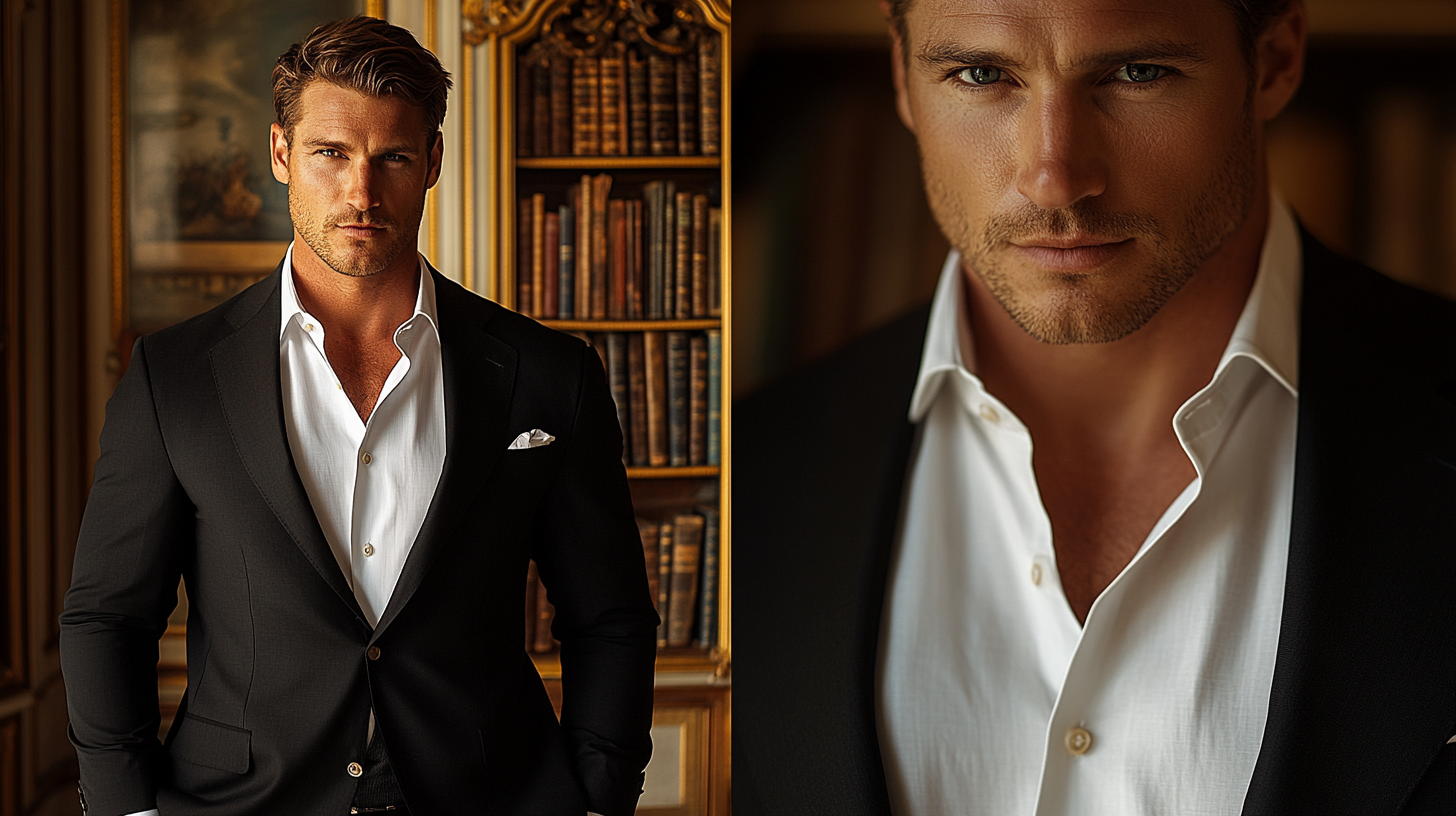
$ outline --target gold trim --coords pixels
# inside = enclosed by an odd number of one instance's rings
[[[720,280],[722,304],[722,332],[720,414],[720,569],[718,646],[715,652],[718,660],[718,674],[725,677],[731,675],[732,593],[731,501],[732,359],[732,227],[731,222],[732,208],[731,161],[732,151],[731,34],[730,15],[725,0],[720,8],[718,0],[708,0],[709,20],[720,32],[720,102],[721,206],[722,214],[720,245]]]
[[[717,477],[720,473],[720,466],[679,466],[675,467],[655,466],[646,466],[642,467],[626,467],[628,479],[700,478]]]
[[[538,321],[549,327],[564,331],[680,331],[699,330],[719,328],[720,320],[716,318],[706,319],[661,320],[582,320],[542,319]]]
[[[665,170],[715,168],[720,167],[720,158],[712,156],[695,157],[609,156],[575,156],[571,157],[549,157],[519,158],[514,162],[517,169],[660,169]]]
[[[384,19],[385,15],[384,0],[366,0],[365,15],[371,17],[378,19]]]
[[[474,47],[467,43],[462,45],[460,87],[461,91],[462,139],[462,213],[463,235],[462,282],[467,290],[474,292],[475,236],[475,194],[476,188],[474,162],[474,109],[473,98]]]
[[[438,263],[440,253],[439,216],[438,181],[436,186],[430,189],[427,204],[428,231],[427,236],[427,251],[432,262]],[[438,56],[438,32],[439,28],[437,0],[424,0],[424,30],[425,48]]]

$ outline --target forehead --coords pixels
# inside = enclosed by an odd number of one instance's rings
[[[910,48],[916,52],[948,46],[993,49],[1026,59],[1068,66],[1095,54],[1116,52],[1149,44],[1197,46],[1200,53],[1237,46],[1235,18],[1223,0],[913,0],[906,18]]]
[[[364,143],[412,143],[425,141],[424,110],[396,96],[374,96],[326,81],[316,80],[305,87],[300,97],[295,133],[304,137]]]

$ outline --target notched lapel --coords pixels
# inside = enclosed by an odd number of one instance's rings
[[[248,474],[267,504],[320,576],[362,621],[364,616],[326,540],[295,467],[287,439],[280,391],[279,340],[280,300],[278,271],[270,280],[270,292],[260,305],[241,302],[229,317],[238,330],[217,343],[209,352],[216,387],[232,440]]]
[[[386,608],[374,630],[376,641],[417,590],[443,539],[447,538],[476,503],[471,500],[479,493],[507,446],[509,413],[514,389],[517,361],[515,350],[483,330],[490,317],[469,293],[435,273],[441,342],[447,451],[440,480],[420,530]]]

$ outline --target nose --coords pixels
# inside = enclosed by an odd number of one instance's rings
[[[367,212],[380,204],[375,187],[374,168],[369,160],[362,159],[351,162],[346,193],[346,202],[359,212]]]
[[[1065,209],[1085,198],[1099,195],[1106,190],[1107,168],[1101,153],[1101,137],[1095,125],[1096,112],[1091,101],[1079,99],[1075,93],[1056,92],[1045,94],[1024,109],[1018,132],[1020,160],[1016,182],[1018,191],[1034,204],[1043,209]]]

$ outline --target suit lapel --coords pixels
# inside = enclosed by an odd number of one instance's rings
[[[491,315],[479,307],[485,303],[431,269],[435,284],[442,357],[447,451],[439,483],[422,525],[372,639],[377,640],[417,590],[439,548],[477,503],[473,501],[510,441],[506,436],[516,374],[517,352],[483,330]]]
[[[1456,405],[1440,394],[1456,378],[1456,325],[1450,305],[1407,293],[1392,283],[1335,256],[1306,236],[1301,338],[1300,391],[1293,516],[1281,631],[1264,738],[1245,804],[1245,814],[1338,812],[1395,813],[1456,727],[1456,703],[1451,692],[1456,665],[1451,643],[1456,627],[1456,551],[1450,538],[1456,526]]]
[[[237,330],[209,349],[217,392],[233,443],[251,480],[281,524],[322,579],[362,621],[363,614],[325,538],[297,472],[287,441],[280,388],[279,345],[281,264],[266,284],[255,287],[241,298],[226,318]]]

